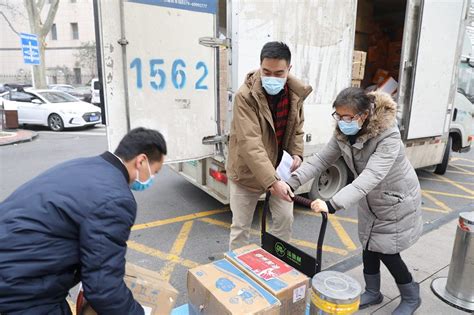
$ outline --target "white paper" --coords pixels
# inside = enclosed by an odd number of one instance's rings
[[[152,313],[152,308],[145,306],[142,305],[142,307],[144,310],[144,314],[147,315],[151,315]]]
[[[289,153],[285,151],[283,151],[283,155],[281,161],[276,170],[279,177],[284,181],[288,181],[291,175],[291,171],[290,170],[293,162],[293,158],[289,155]]]
[[[295,289],[294,288],[293,295],[293,303],[295,303],[305,298],[306,292],[306,285],[304,285],[299,287]]]

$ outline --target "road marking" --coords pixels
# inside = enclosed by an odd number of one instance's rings
[[[194,221],[186,221],[183,225],[171,249],[170,254],[173,255],[180,256],[188,239],[190,232],[191,232]],[[170,260],[160,271],[160,275],[164,280],[169,281],[177,263]]]
[[[455,161],[459,160],[469,162],[474,163],[474,160],[469,159],[465,158],[458,157],[454,157],[449,160],[451,161]]]
[[[198,220],[209,224],[210,224],[222,227],[226,229],[230,229],[230,225],[229,223],[214,219],[210,218],[202,218]],[[342,249],[327,245],[323,245],[324,252],[325,251],[335,253],[340,255],[345,256],[349,253],[347,250]],[[307,241],[292,238],[291,243],[302,246],[314,249],[318,246],[314,243]],[[253,235],[261,236],[261,232],[251,228],[250,233]]]
[[[445,213],[449,213],[450,212],[445,210],[434,208],[426,207],[422,207],[422,210],[433,212]]]
[[[419,176],[418,178],[422,180],[426,180],[440,182],[445,182],[444,180],[436,179],[437,178],[423,177]],[[474,182],[455,181],[452,182],[454,182],[463,185],[474,185]]]
[[[465,167],[474,168],[474,164],[470,165],[466,164],[454,163],[456,164],[449,164],[450,166],[454,166]]]
[[[134,225],[132,228],[132,231],[140,230],[150,228],[152,228],[164,225],[196,219],[221,213],[229,211],[226,209],[217,209],[215,210],[205,211],[177,217],[149,222],[141,224]]]
[[[343,217],[338,215],[336,215],[333,214],[329,216],[337,217],[338,220],[352,223],[357,224],[359,220],[351,218],[347,217]],[[297,212],[306,215],[320,217],[322,216],[318,213],[314,213],[313,211],[303,210],[294,210]]]
[[[443,210],[449,212],[453,211],[443,202],[434,197],[429,193],[426,191],[422,191],[422,195],[426,198],[430,200]]]
[[[449,170],[449,169],[445,171],[448,173],[456,174],[467,175],[474,175],[474,172],[472,172],[465,170],[461,171],[457,171]],[[458,168],[456,167],[452,166],[455,168]]]
[[[472,195],[474,195],[474,190],[467,188],[460,184],[455,182],[448,178],[434,174],[434,176],[443,181],[452,185],[453,186],[458,188]]]
[[[473,200],[474,198],[474,196],[468,196],[464,195],[456,194],[449,193],[436,191],[427,190],[423,190],[421,191],[430,194],[441,195],[456,198],[468,199]]]
[[[127,243],[128,247],[131,249],[147,255],[153,256],[165,261],[171,261],[181,265],[189,269],[199,266],[200,264],[191,260],[182,258],[177,255],[172,254],[164,252],[159,250],[139,243],[134,241],[129,240]]]
[[[463,173],[470,175],[473,175],[474,173],[474,172],[473,172],[470,170],[468,170],[459,166],[454,165],[450,165],[450,167],[457,169]],[[453,172],[455,171],[450,171]]]
[[[357,247],[352,240],[339,221],[337,217],[333,216],[328,216],[329,220],[330,223],[336,232],[340,239],[346,247],[349,250],[353,250],[357,249]]]

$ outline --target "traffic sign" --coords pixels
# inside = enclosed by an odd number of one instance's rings
[[[24,63],[30,65],[39,65],[40,63],[40,59],[39,42],[37,36],[33,34],[21,33],[20,35],[21,39],[22,51],[23,55]]]

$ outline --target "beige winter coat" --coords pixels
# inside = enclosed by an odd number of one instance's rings
[[[278,178],[275,169],[278,157],[278,147],[272,115],[261,82],[260,70],[248,74],[245,82],[238,91],[235,96],[229,144],[229,152],[227,168],[228,177],[251,191],[263,191],[270,187]],[[283,140],[283,148],[291,155],[303,156],[303,126],[304,122],[303,101],[311,93],[312,88],[290,75],[287,82],[289,88],[290,108],[286,130]]]
[[[406,157],[404,148],[396,122],[396,104],[388,94],[375,92],[375,108],[367,126],[367,132],[359,137],[353,145],[349,143],[347,137],[336,127],[334,135],[327,145],[318,153],[308,159],[292,176],[288,183],[295,189],[326,169],[342,156],[345,162],[354,175],[354,181],[336,193],[330,201],[336,210],[347,209],[352,206],[358,206],[358,223],[359,237],[364,249],[389,254],[398,253],[414,244],[422,232],[421,199],[421,190],[417,176],[412,166]]]

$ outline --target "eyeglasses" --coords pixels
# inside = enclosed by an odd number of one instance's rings
[[[337,113],[338,112],[334,112],[333,111],[332,116],[336,121],[344,120],[342,121],[349,123],[353,121],[355,119],[359,117],[363,113],[357,113],[357,114],[352,116],[350,115],[342,115],[342,116]]]

